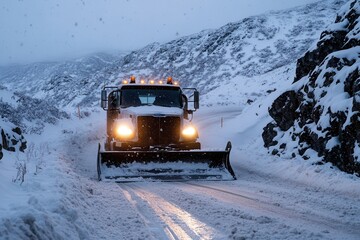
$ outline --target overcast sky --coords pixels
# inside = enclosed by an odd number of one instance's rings
[[[284,9],[317,1],[315,0],[0,0],[0,65],[19,63],[26,63],[51,60],[63,60],[101,51],[127,51],[137,49],[153,42],[165,42],[183,36],[198,32],[205,29],[211,29],[220,27],[226,23],[240,20],[245,17],[260,14],[270,10]]]

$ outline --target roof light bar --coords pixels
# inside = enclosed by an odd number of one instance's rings
[[[130,79],[130,83],[136,83],[136,79],[135,76],[131,76]]]
[[[179,85],[179,83],[178,81],[174,81],[172,77],[168,77],[166,80],[166,82],[163,80],[153,80],[155,79],[148,80],[142,79],[137,83],[142,84],[157,84],[161,85],[167,83],[165,84],[174,85]],[[135,84],[136,82],[136,78],[135,76],[131,76],[130,79],[125,79],[121,81],[121,84]]]

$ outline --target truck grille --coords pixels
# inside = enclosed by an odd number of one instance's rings
[[[144,144],[149,146],[176,143],[179,141],[180,133],[180,117],[161,117],[147,116],[143,116],[137,118],[138,124],[138,133],[139,141]]]

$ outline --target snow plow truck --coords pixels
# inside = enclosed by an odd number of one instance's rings
[[[133,75],[129,80],[123,80],[119,86],[104,86],[101,92],[101,107],[107,112],[106,129],[107,135],[104,145],[99,144],[97,163],[98,180],[113,180],[118,182],[156,180],[165,181],[196,180],[200,179],[211,180],[229,180],[236,179],[234,172],[230,164],[229,157],[232,143],[228,142],[224,151],[201,151],[201,145],[198,141],[198,132],[192,122],[193,114],[199,107],[199,92],[194,88],[182,88],[170,76],[166,81],[144,80],[137,81]]]

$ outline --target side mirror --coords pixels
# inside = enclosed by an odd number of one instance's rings
[[[196,91],[194,93],[194,107],[195,109],[199,109],[199,93],[200,92]]]
[[[101,106],[103,109],[107,108],[107,92],[106,90],[102,90],[101,93]]]

